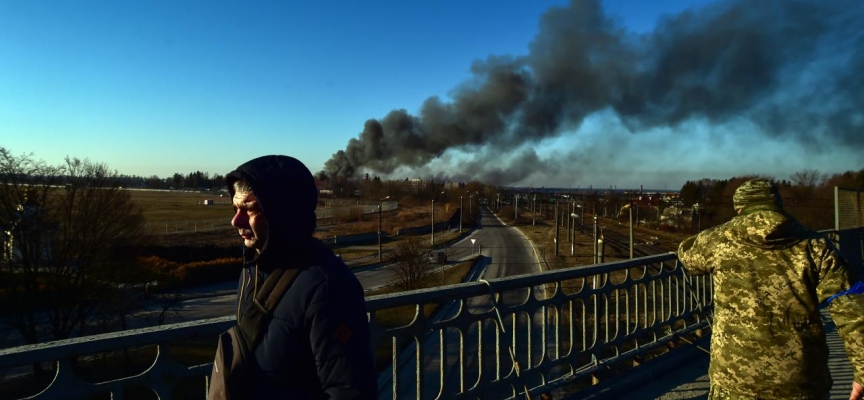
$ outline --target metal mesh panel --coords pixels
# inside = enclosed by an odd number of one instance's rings
[[[843,229],[864,227],[864,202],[862,202],[862,190],[847,189],[835,187],[835,229],[839,230]]]

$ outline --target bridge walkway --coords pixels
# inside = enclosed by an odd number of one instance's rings
[[[602,383],[588,393],[577,394],[563,398],[570,399],[616,399],[623,398],[672,400],[707,399],[709,384],[708,372],[709,358],[708,354],[690,345],[688,349],[680,349],[680,353],[670,352],[670,359],[650,366],[649,370],[638,371],[639,367],[628,375]],[[849,398],[853,377],[853,370],[835,326],[827,312],[823,309],[822,316],[826,331],[826,338],[830,350],[829,367],[834,382],[829,399],[845,400]],[[702,343],[697,343],[708,349],[708,338]]]

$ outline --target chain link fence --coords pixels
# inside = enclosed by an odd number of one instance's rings
[[[848,189],[835,187],[835,229],[840,230],[844,229],[864,227],[864,202],[862,202],[862,191],[855,189]]]

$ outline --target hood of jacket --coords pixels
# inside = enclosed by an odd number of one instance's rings
[[[241,179],[248,183],[256,197],[269,226],[266,242],[259,253],[247,248],[244,249],[244,265],[250,265],[260,262],[267,264],[280,258],[309,248],[316,226],[316,212],[318,193],[314,178],[308,168],[297,159],[282,155],[268,155],[248,161],[226,175],[226,182],[232,199],[235,193],[234,182]]]
[[[728,226],[734,239],[744,245],[773,250],[788,248],[810,237],[810,230],[801,224],[778,205],[763,203],[745,207],[740,214],[729,221]]]

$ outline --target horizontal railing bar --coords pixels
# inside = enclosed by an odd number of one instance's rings
[[[0,350],[0,368],[7,368],[63,358],[108,351],[130,347],[166,342],[180,338],[187,338],[195,336],[217,334],[226,330],[235,323],[236,317],[232,316],[191,321],[108,333],[9,348]]]
[[[589,277],[600,274],[672,260],[676,260],[677,256],[673,253],[655,255],[588,266],[578,266],[558,270],[491,279],[487,280],[496,291],[503,291],[522,288],[550,283],[568,279]],[[488,295],[488,287],[482,282],[469,282],[443,287],[422,289],[407,293],[396,293],[373,296],[366,299],[367,312],[399,306],[448,300],[478,296]]]

